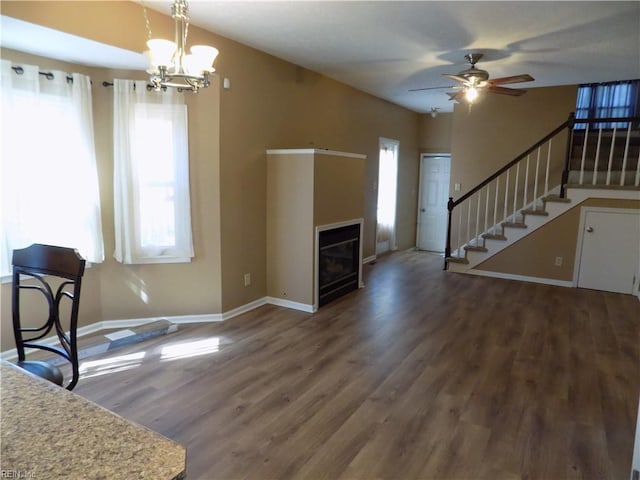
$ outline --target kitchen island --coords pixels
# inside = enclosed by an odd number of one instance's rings
[[[1,400],[0,421],[0,472],[2,478],[73,479],[94,480],[173,479],[180,480],[185,478],[186,449],[173,441],[144,427],[129,421],[69,391],[28,373],[3,360],[0,364],[0,396]]]

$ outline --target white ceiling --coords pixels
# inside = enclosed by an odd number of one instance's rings
[[[191,23],[211,31],[333,78],[347,84],[418,112],[427,112],[433,106],[447,112],[453,110],[445,91],[409,92],[409,89],[451,85],[442,73],[456,73],[468,66],[464,59],[464,53],[479,52],[485,54],[478,66],[488,71],[493,78],[529,72],[536,81],[512,87],[539,87],[640,78],[640,2],[586,1],[523,2],[397,1],[224,1],[190,0]],[[171,1],[145,1],[144,5],[169,15]]]
[[[458,72],[468,67],[464,59],[465,53],[476,52],[485,54],[478,67],[489,71],[492,78],[527,73],[535,78],[534,82],[512,85],[516,87],[541,87],[640,78],[640,2],[578,1],[531,2],[477,1],[227,1],[190,0],[190,18],[193,24],[333,78],[344,83],[418,112],[427,112],[434,106],[445,112],[453,110],[445,89],[415,92],[409,89],[453,85],[443,74]],[[64,40],[59,47],[32,31],[27,34],[21,29],[7,31],[7,17],[2,17],[2,46],[78,63],[95,64],[95,59],[116,64],[127,52],[117,51],[87,54],[84,62],[79,38],[73,37],[73,49]],[[169,15],[172,0],[152,1],[144,0],[143,5]],[[129,51],[131,68],[140,68],[142,56]],[[93,46],[84,44],[90,53]]]

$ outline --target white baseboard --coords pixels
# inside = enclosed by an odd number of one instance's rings
[[[369,256],[363,259],[362,263],[364,264],[362,265],[370,263],[376,260],[377,260],[377,255],[374,254],[374,255]]]
[[[472,269],[461,272],[467,274],[512,280],[523,281],[527,282],[544,284],[565,287],[574,287],[573,282],[546,278],[511,274],[481,270]]]
[[[133,328],[157,321],[165,320],[173,324],[207,323],[224,321],[248,312],[266,304],[272,304],[278,306],[311,313],[315,312],[313,306],[296,302],[288,301],[273,297],[264,297],[223,313],[171,316],[152,317],[129,319],[100,321],[89,325],[77,328],[77,336],[81,337],[96,333],[103,330],[114,330]],[[17,359],[17,350],[14,348],[0,353],[0,359],[11,361]],[[41,343],[49,345],[60,345],[57,336],[52,336],[41,340]]]
[[[263,298],[255,300],[249,303],[236,308],[222,314],[222,320],[226,320],[248,312],[266,304],[269,303],[267,299],[269,297],[263,297]]]
[[[310,313],[314,313],[316,310],[313,305],[300,303],[282,299],[275,297],[265,297],[266,303],[282,307],[288,308],[305,312]]]

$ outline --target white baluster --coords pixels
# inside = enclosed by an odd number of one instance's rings
[[[602,131],[602,126],[600,126],[599,129],[596,150],[593,174],[592,184],[596,186],[597,180],[597,171],[599,159],[601,145]]]
[[[634,184],[637,188],[640,184],[640,152],[639,150],[638,160],[636,170],[635,180]]]
[[[510,168],[507,172],[505,184],[504,206],[503,218],[503,222],[506,222],[508,217],[507,216],[508,200],[509,182]],[[502,234],[503,232],[504,234],[504,228],[503,230]]]
[[[481,191],[482,190],[478,191],[478,195],[476,213],[475,234],[475,245],[478,246],[479,238],[479,229],[480,213],[481,195]]]
[[[624,185],[625,176],[626,172],[627,160],[631,131],[632,122],[629,122],[626,139],[623,160],[621,175],[620,182],[620,186]]]
[[[582,154],[580,171],[579,180],[579,184],[581,185],[583,184],[584,174],[584,169],[586,157],[587,146],[587,142],[589,134],[589,130],[590,124],[588,123],[587,122],[585,130],[585,134],[583,144],[583,149]]]
[[[497,216],[498,201],[499,189],[499,178],[500,177],[496,178],[496,185],[494,199],[494,211],[493,226],[494,224],[493,230],[493,234],[496,234]]]
[[[549,177],[550,165],[551,155],[552,139],[550,139],[548,143],[548,148],[546,164],[545,181],[545,198],[548,194],[549,188]]]
[[[610,149],[609,159],[608,163],[606,181],[606,185],[610,185],[611,172],[615,145],[616,132],[617,128],[615,123],[614,125]]]
[[[535,173],[534,184],[533,205],[533,209],[536,210],[537,208],[538,183],[540,155],[541,147],[538,147],[536,161]]]
[[[525,173],[525,177],[523,189],[523,209],[527,207],[527,197],[528,187],[529,171],[530,155],[528,155],[526,161]]]
[[[458,207],[458,220],[457,241],[457,247],[456,252],[457,250],[457,256],[460,257],[461,238],[462,218],[462,207]]]
[[[513,211],[513,217],[512,221],[516,224],[516,211],[517,205],[518,185],[519,171],[520,167],[520,163],[519,162],[516,166],[516,172],[514,184],[514,190]]]
[[[487,184],[486,190],[485,193],[485,211],[484,228],[483,232],[487,234],[488,222],[488,214],[489,202],[490,188],[490,184]]]
[[[471,198],[469,198],[467,202],[467,226],[464,238],[466,239],[465,242],[468,246],[470,243],[471,238],[470,235],[470,229],[471,209]]]

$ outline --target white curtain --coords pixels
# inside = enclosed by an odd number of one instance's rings
[[[194,256],[192,240],[190,215],[187,110],[182,94],[171,88],[164,92],[147,91],[146,82],[114,79],[114,173],[115,259],[124,263],[188,262]]]
[[[0,269],[2,274],[10,273],[12,250],[36,243],[50,244],[76,248],[88,262],[102,262],[104,257],[92,112],[91,80],[87,76],[75,73],[70,75],[61,71],[50,71],[53,77],[41,75],[37,66],[20,64],[21,74],[17,73],[12,67],[19,67],[4,59],[1,63],[2,118],[1,200],[2,231],[0,250]]]

